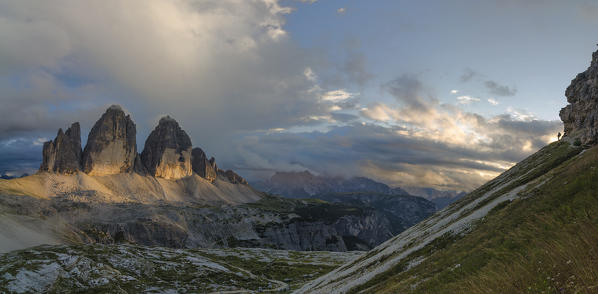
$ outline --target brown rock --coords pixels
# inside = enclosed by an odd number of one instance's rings
[[[71,174],[81,170],[80,159],[81,161],[81,151],[80,126],[78,122],[72,124],[70,128],[65,133],[60,128],[54,141],[45,142],[43,148],[43,160],[39,171],[46,172],[54,172],[58,173]]]

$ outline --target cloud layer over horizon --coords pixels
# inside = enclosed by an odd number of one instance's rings
[[[351,42],[339,47],[337,56],[329,56],[316,49],[301,45],[285,27],[294,10],[277,0],[205,0],[89,1],[63,0],[50,2],[32,0],[0,1],[0,88],[2,92],[0,114],[0,172],[18,173],[35,169],[41,160],[41,142],[54,136],[58,128],[79,120],[84,136],[109,104],[121,104],[138,125],[138,152],[160,116],[168,114],[176,118],[197,145],[216,157],[220,166],[233,169],[253,180],[266,177],[276,170],[291,171],[309,170],[321,174],[370,177],[392,185],[426,186],[444,189],[471,190],[551,141],[562,128],[561,122],[539,119],[532,113],[513,107],[499,113],[481,114],[469,107],[482,104],[488,107],[510,106],[508,99],[521,93],[520,88],[467,68],[454,70],[456,86],[477,83],[490,96],[454,90],[450,104],[421,73],[396,71],[395,78],[377,79],[360,47]],[[355,9],[337,7],[330,11],[331,17],[348,18]],[[317,6],[322,1],[302,0],[299,5]]]

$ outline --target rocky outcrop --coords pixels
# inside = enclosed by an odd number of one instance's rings
[[[200,148],[193,148],[192,151],[192,167],[193,171],[203,178],[204,178],[212,182],[216,180],[217,176],[217,168],[215,164],[215,159],[212,157],[209,161],[204,151]]]
[[[91,129],[85,149],[81,152],[80,128],[78,123],[74,123],[66,132],[59,130],[56,140],[44,143],[43,152],[43,162],[40,168],[40,172],[52,172],[66,174],[70,174],[81,171],[91,176],[102,176],[126,173],[136,173],[141,175],[175,180],[191,176],[194,173],[211,182],[219,180],[236,184],[248,185],[246,180],[231,170],[224,171],[219,169],[212,156],[209,160],[201,148],[192,149],[191,139],[175,120],[168,116],[163,117],[147,139],[142,154],[137,154],[136,137],[136,125],[119,105],[111,105]]]
[[[126,173],[134,171],[136,156],[137,158],[136,137],[136,127],[129,115],[126,115],[120,106],[114,105],[109,108],[95,124],[92,129],[88,137],[88,141],[82,156],[82,167],[84,172],[90,175],[109,175],[122,173]]]
[[[167,179],[180,179],[192,175],[191,155],[192,145],[190,138],[174,119],[168,116],[161,118],[158,125],[152,132],[146,140],[144,149],[141,155],[141,160],[150,175]]]
[[[45,172],[53,172],[67,174],[75,173],[81,169],[80,158],[81,160],[81,152],[80,126],[77,122],[72,124],[70,128],[65,132],[60,128],[54,141],[45,142],[43,146],[43,159],[40,167],[40,171]]]
[[[236,184],[242,184],[246,185],[248,184],[246,180],[231,170],[227,170],[223,172],[222,171],[222,175],[231,183]]]
[[[578,74],[566,91],[567,100],[570,104],[560,110],[560,116],[564,124],[564,136],[585,145],[593,145],[598,143],[598,51],[593,54],[592,61],[590,67],[584,72]]]

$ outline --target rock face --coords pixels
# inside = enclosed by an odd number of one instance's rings
[[[246,180],[231,170],[224,171],[219,169],[212,156],[209,160],[201,148],[192,149],[192,144],[190,138],[174,119],[168,116],[163,117],[147,139],[142,154],[137,154],[136,135],[136,125],[119,105],[111,105],[91,129],[85,149],[81,152],[80,128],[79,123],[75,123],[65,132],[59,130],[56,139],[45,143],[43,150],[43,162],[40,168],[40,172],[52,172],[64,174],[71,174],[82,171],[91,176],[102,176],[129,173],[136,173],[141,175],[175,180],[191,176],[195,173],[211,182],[219,180],[237,184],[248,185]]]
[[[81,150],[80,127],[79,123],[73,123],[69,129],[64,133],[60,128],[54,141],[45,142],[43,148],[43,160],[40,167],[40,171],[70,174],[75,173],[81,169],[80,161],[82,152]]]
[[[246,180],[231,170],[227,170],[223,172],[223,174],[230,183],[237,184],[242,184],[246,185],[248,184]]]
[[[205,152],[200,148],[193,148],[192,151],[192,168],[195,173],[204,178],[212,182],[216,180],[217,176],[217,168],[215,164],[215,160],[212,156],[211,161],[207,159]]]
[[[129,115],[126,115],[120,106],[112,105],[95,124],[91,130],[89,135],[87,144],[83,152],[82,163],[82,167],[84,172],[90,175],[108,175],[131,172],[134,170],[135,160],[137,155],[136,142],[136,127]]]
[[[567,100],[570,104],[560,110],[560,116],[564,124],[564,137],[566,137],[577,140],[585,145],[593,145],[598,143],[598,51],[593,53],[593,57],[590,67],[584,72],[578,74],[566,91]]]
[[[161,118],[159,123],[146,140],[144,149],[141,155],[141,160],[148,171],[150,175],[167,179],[180,179],[192,175],[191,155],[192,147],[191,140],[184,130],[182,130],[177,122],[169,116]]]

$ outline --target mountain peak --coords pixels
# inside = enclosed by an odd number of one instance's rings
[[[137,155],[136,146],[136,126],[129,116],[125,114],[121,107],[117,105],[111,105],[94,125],[89,134],[87,144],[83,152],[82,161],[83,171],[91,175],[107,175],[116,174],[124,172],[132,172],[134,168],[135,160]]]
[[[146,140],[144,149],[141,155],[142,162],[149,171],[152,176],[160,177],[168,179],[178,179],[192,175],[191,155],[192,151],[192,144],[190,138],[174,119],[169,116],[162,117],[158,124]]]
[[[120,105],[114,104],[110,106],[107,110],[108,111],[122,111],[124,112],[122,107]]]
[[[572,81],[565,93],[567,100],[570,104],[560,110],[560,116],[564,124],[564,137],[565,137],[585,145],[593,145],[598,143],[598,51],[593,53],[591,65],[587,70],[579,74]]]
[[[81,169],[80,162],[81,150],[80,127],[79,123],[75,121],[64,133],[61,127],[58,132],[56,138],[52,141],[45,142],[43,146],[43,160],[39,171],[64,173],[68,174],[75,173]]]

